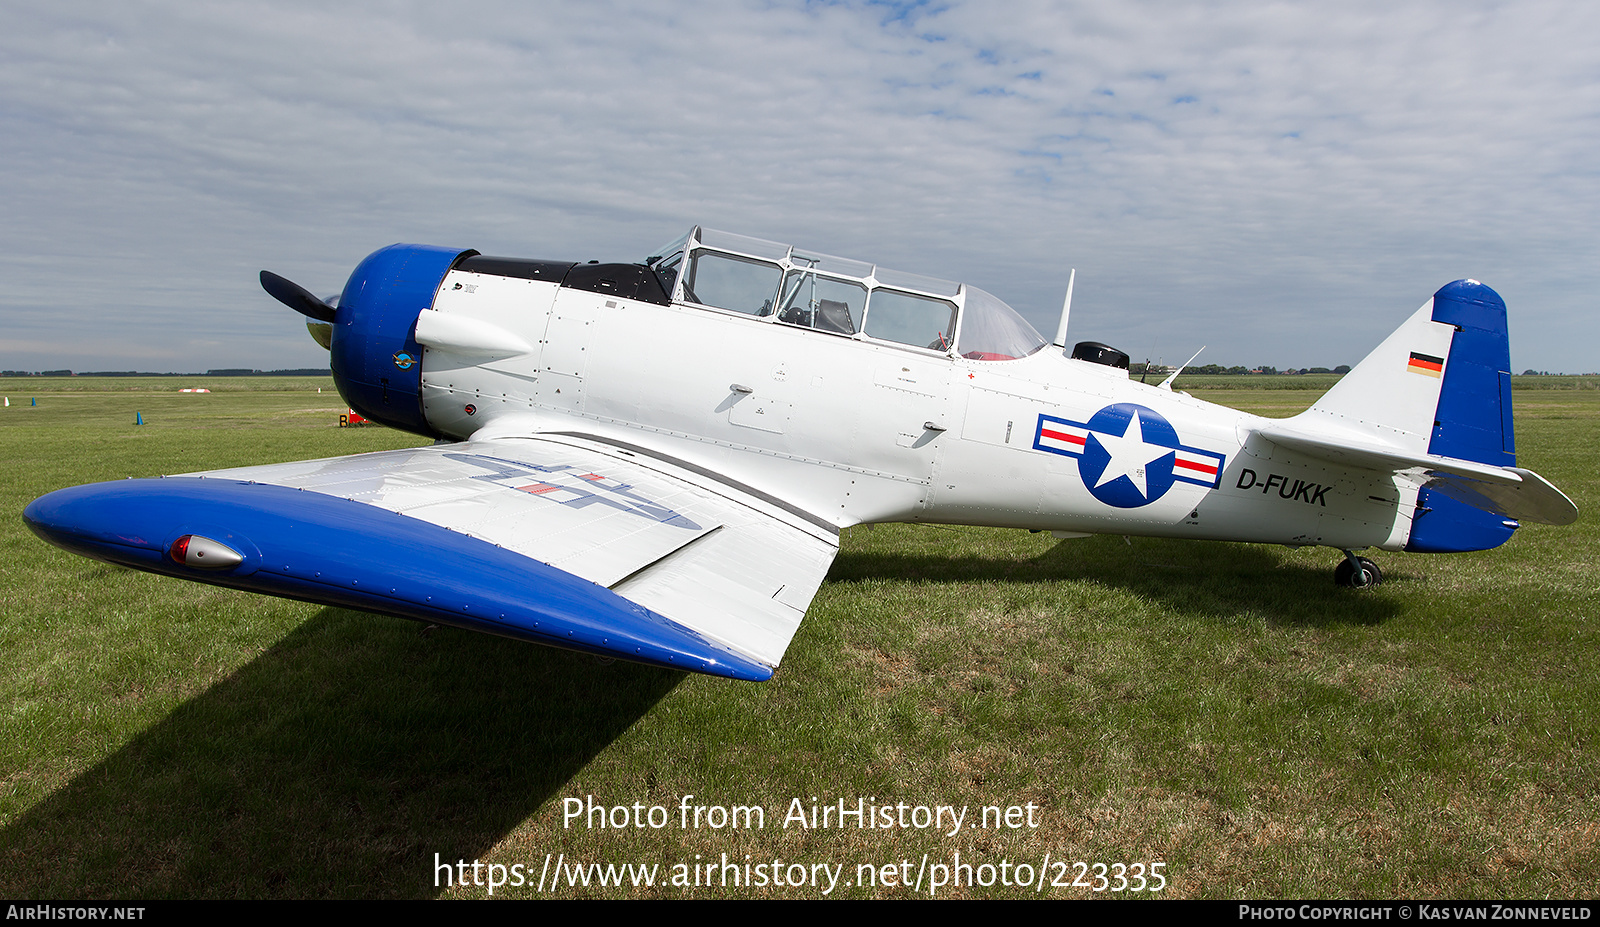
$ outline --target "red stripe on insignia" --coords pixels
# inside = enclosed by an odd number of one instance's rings
[[[1063,441],[1079,445],[1086,445],[1086,437],[1079,436],[1053,431],[1046,429],[1041,429],[1041,435],[1046,438]]]
[[[1218,472],[1216,466],[1185,460],[1180,457],[1175,460],[1175,466],[1181,467],[1210,475],[1214,475]]]

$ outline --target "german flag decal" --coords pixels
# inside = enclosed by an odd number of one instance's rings
[[[1441,378],[1444,358],[1411,351],[1407,371],[1437,378]]]

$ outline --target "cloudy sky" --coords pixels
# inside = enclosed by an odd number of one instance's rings
[[[1472,276],[1499,290],[1511,307],[1514,368],[1600,371],[1600,4],[1525,2],[895,3],[716,0],[676,3],[56,3],[0,6],[0,369],[183,370],[325,364],[298,317],[259,291],[255,273],[268,267],[321,294],[334,293],[364,254],[397,240],[475,248],[488,254],[635,261],[696,223],[976,284],[1008,300],[1050,335],[1071,266],[1079,269],[1071,335],[1176,363],[1206,344],[1202,362],[1303,366],[1353,363],[1445,282]]]

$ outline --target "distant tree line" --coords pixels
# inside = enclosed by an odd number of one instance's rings
[[[328,368],[301,368],[272,370],[268,371],[237,368],[209,369],[204,375],[220,377],[255,376],[330,376],[332,371]]]
[[[1280,370],[1271,366],[1263,366],[1252,368],[1241,366],[1226,367],[1216,364],[1187,366],[1184,373],[1202,375],[1291,375],[1314,374],[1346,374],[1351,368],[1347,365],[1340,365],[1334,368],[1318,367]],[[1172,367],[1156,364],[1132,363],[1130,367],[1130,374],[1137,376],[1147,374],[1157,374],[1166,375],[1171,373]]]

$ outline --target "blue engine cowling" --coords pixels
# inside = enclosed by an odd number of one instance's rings
[[[355,268],[344,288],[339,301],[330,349],[332,371],[338,390],[351,409],[369,419],[394,428],[433,437],[441,436],[425,419],[421,398],[421,347],[414,338],[415,324],[421,310],[431,308],[444,277],[461,255],[474,255],[476,251],[410,244],[395,244],[372,253]]]

